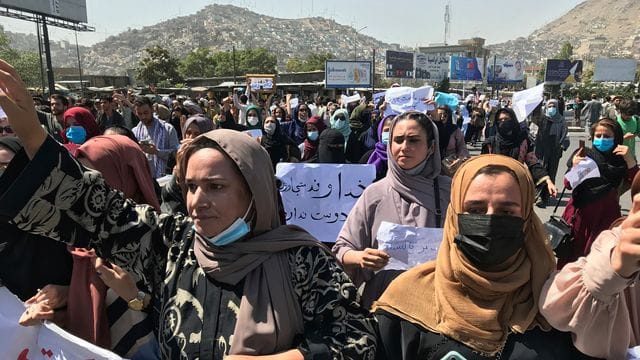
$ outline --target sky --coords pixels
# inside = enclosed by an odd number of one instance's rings
[[[395,0],[391,1],[371,0],[241,0],[190,0],[186,1],[176,0],[86,0],[88,24],[97,30],[91,33],[78,33],[78,42],[82,45],[91,45],[133,28],[140,28],[179,16],[194,14],[205,6],[215,3],[239,6],[264,15],[281,18],[301,18],[315,16],[330,18],[343,25],[350,25],[357,29],[364,28],[361,33],[385,42],[412,47],[444,42],[444,21],[445,5],[450,4],[450,35],[447,41],[451,44],[463,39],[478,36],[486,39],[488,44],[498,43],[528,35],[534,30],[562,15],[585,0]],[[35,24],[0,16],[0,23],[8,32],[36,33]],[[50,28],[50,39],[55,40],[65,40],[75,43],[75,32],[66,29]]]

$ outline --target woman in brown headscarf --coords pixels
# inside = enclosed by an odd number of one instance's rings
[[[300,227],[281,225],[277,208],[277,189],[269,155],[254,139],[233,130],[220,129],[203,134],[181,149],[178,159],[178,172],[185,195],[189,216],[159,214],[150,206],[136,204],[108,186],[98,172],[82,168],[57,142],[45,134],[39,123],[33,106],[22,106],[30,97],[14,68],[0,60],[0,104],[9,116],[18,136],[24,139],[26,154],[10,165],[0,186],[0,214],[27,231],[46,234],[53,239],[75,246],[94,248],[99,256],[129,272],[138,282],[139,289],[150,294],[151,302],[147,308],[157,316],[158,337],[163,358],[233,359],[235,355],[259,356],[270,355],[269,359],[294,359],[313,358],[370,359],[374,356],[376,341],[373,319],[357,305],[357,290],[327,249]],[[130,295],[128,305],[143,308],[147,303]],[[33,180],[24,185],[25,176]]]
[[[436,260],[416,267],[406,272],[393,281],[374,307],[379,323],[381,339],[379,349],[383,359],[448,359],[456,353],[466,359],[482,359],[498,357],[502,359],[573,359],[581,355],[572,347],[570,335],[553,331],[538,311],[538,297],[548,275],[554,269],[555,261],[551,249],[546,242],[542,224],[533,211],[534,185],[526,167],[516,160],[500,155],[481,155],[466,162],[454,176],[451,191],[451,199],[444,226],[444,235]]]

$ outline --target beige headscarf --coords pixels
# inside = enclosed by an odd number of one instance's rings
[[[216,142],[238,167],[253,194],[255,211],[255,223],[248,238],[222,247],[213,246],[196,234],[194,252],[200,266],[209,277],[221,282],[234,285],[244,279],[243,292],[231,347],[230,354],[264,355],[292,349],[294,336],[303,334],[303,320],[299,302],[291,283],[292,270],[285,250],[301,246],[322,246],[321,243],[304,230],[296,226],[281,226],[278,214],[277,189],[271,161],[269,155],[255,140],[243,133],[232,130],[218,129],[201,135],[196,139],[207,138]]]
[[[526,167],[514,159],[500,155],[482,155],[473,158],[462,165],[453,178],[450,202],[445,221],[443,240],[436,260],[418,266],[404,273],[391,283],[378,302],[374,304],[374,310],[381,309],[434,332],[448,336],[487,356],[493,356],[503,348],[509,331],[521,333],[537,325],[548,331],[549,325],[538,312],[539,295],[547,277],[555,267],[555,259],[546,239],[542,224],[533,210],[534,188],[533,182]],[[487,165],[500,165],[511,169],[516,175],[522,197],[522,214],[525,221],[524,232],[526,237],[523,249],[506,261],[500,272],[486,272],[476,268],[459,252],[453,241],[458,232],[458,214],[462,213],[466,192],[477,173]]]

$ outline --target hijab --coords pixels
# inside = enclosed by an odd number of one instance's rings
[[[309,140],[305,132],[304,149],[304,155],[302,159],[304,161],[309,160],[317,154],[317,150],[319,141],[319,137],[314,141]],[[313,116],[305,123],[315,125],[320,136],[326,127],[323,120],[318,116]]]
[[[262,120],[261,115],[262,110],[261,108],[255,105],[251,105],[246,108],[245,117],[245,119],[246,125],[248,129],[262,129],[263,124],[263,118]],[[254,125],[251,125],[248,121],[248,114],[250,110],[255,110],[257,113],[258,122]]]
[[[555,269],[555,258],[547,241],[543,226],[533,209],[534,183],[526,167],[514,159],[499,155],[479,155],[465,162],[456,173],[452,181],[451,198],[445,221],[443,238],[436,260],[425,263],[407,271],[393,281],[374,307],[391,313],[433,332],[441,334],[460,342],[486,356],[495,356],[504,346],[509,332],[523,333],[537,325],[546,331],[551,328],[539,313],[538,303],[541,290],[548,276]],[[498,272],[486,272],[474,267],[457,249],[453,239],[458,233],[458,215],[464,212],[463,205],[467,190],[478,172],[488,165],[498,165],[506,167],[515,173],[522,197],[525,240],[523,249],[506,261],[504,269]]]
[[[21,140],[17,137],[9,136],[5,136],[7,137],[0,137],[0,148],[4,148],[16,154],[20,151],[23,147]]]
[[[346,153],[347,143],[350,135],[352,131],[349,122],[349,115],[347,109],[337,109],[334,113],[330,118],[331,129],[334,129],[338,131],[343,135],[345,144],[343,149]],[[342,123],[342,127],[338,128],[336,117],[340,117],[344,119]]]
[[[270,134],[265,131],[263,125],[262,133],[261,144],[269,154],[271,158],[272,163],[274,166],[279,162],[281,158],[284,153],[284,149],[288,142],[286,136],[282,132],[282,126],[278,120],[274,117],[275,123],[275,128],[274,133]]]
[[[184,137],[184,135],[191,124],[195,122],[201,134],[214,130],[214,125],[212,120],[202,114],[195,114],[197,115],[190,116],[184,123],[182,127],[182,133]]]
[[[153,182],[146,157],[138,145],[124,135],[109,135],[107,136],[96,136],[86,141],[78,150],[78,157],[87,159],[91,164],[93,168],[101,172],[107,184],[111,187],[122,191],[127,198],[131,198],[140,204],[148,204],[160,212],[160,205],[154,189]]]
[[[303,319],[300,305],[291,283],[291,273],[296,269],[290,269],[286,250],[302,246],[322,246],[320,242],[303,229],[293,225],[280,225],[275,177],[268,154],[253,138],[232,130],[220,129],[200,135],[192,144],[197,144],[200,139],[208,139],[214,141],[236,165],[244,178],[253,196],[255,218],[250,235],[243,240],[221,247],[215,247],[195,233],[194,252],[199,265],[210,278],[226,284],[236,285],[243,280],[243,293],[239,309],[230,354],[260,355],[279,352],[290,349],[294,346],[293,339],[304,332]]]
[[[522,131],[521,129],[514,111],[508,108],[501,108],[496,111],[495,116],[495,122],[497,130],[495,139],[496,145],[495,153],[508,156],[517,159],[519,158],[520,146],[526,135],[526,132]],[[510,119],[509,121],[502,124],[499,121],[499,116],[501,113],[505,113],[509,115]]]
[[[65,131],[70,125],[68,121],[72,116],[76,121],[76,125],[84,128],[87,134],[87,140],[94,136],[100,135],[100,131],[95,118],[93,114],[88,110],[82,107],[73,107],[68,109],[64,112],[63,119],[63,130],[61,135],[64,140],[68,141]]]
[[[325,129],[319,137],[319,146],[317,156],[317,163],[323,163],[342,164],[347,163],[344,150],[344,137],[337,129]]]
[[[374,150],[368,159],[367,164],[373,164],[376,168],[376,174],[386,174],[387,170],[387,151],[388,145],[383,143],[382,142],[382,135],[385,122],[389,119],[391,119],[396,115],[388,115],[379,122],[377,129],[378,140],[375,145]],[[391,136],[388,141],[391,142]]]
[[[451,109],[445,106],[444,109],[446,116],[445,120],[435,121],[439,134],[439,141],[440,153],[444,156],[450,140],[451,135],[453,134],[458,127],[453,123],[452,118],[452,114]]]

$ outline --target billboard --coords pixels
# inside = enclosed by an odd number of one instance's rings
[[[12,9],[45,15],[50,17],[57,18],[74,22],[87,23],[87,17],[86,0],[0,0],[0,6],[4,6]]]
[[[492,60],[488,60],[487,69],[487,83],[515,83],[524,81],[524,61],[517,59],[498,59],[496,58]]]
[[[372,83],[371,71],[372,67],[370,61],[350,61],[328,60],[325,63],[325,88],[340,88],[363,87],[371,87]]]
[[[415,67],[415,79],[419,79],[430,80],[434,82],[439,82],[448,76],[449,66],[449,56],[443,56],[431,55],[419,53],[415,53],[415,61],[414,59]]]
[[[635,81],[637,62],[635,59],[612,59],[600,58],[596,60],[593,81],[631,82]]]
[[[399,78],[414,78],[414,53],[408,52],[402,52],[387,50],[385,55],[386,57],[386,77]]]
[[[484,62],[482,58],[454,56],[451,56],[450,63],[450,76],[451,80],[472,81],[483,81]]]
[[[583,64],[582,60],[547,59],[545,75],[545,82],[554,83],[574,83],[582,81]]]

